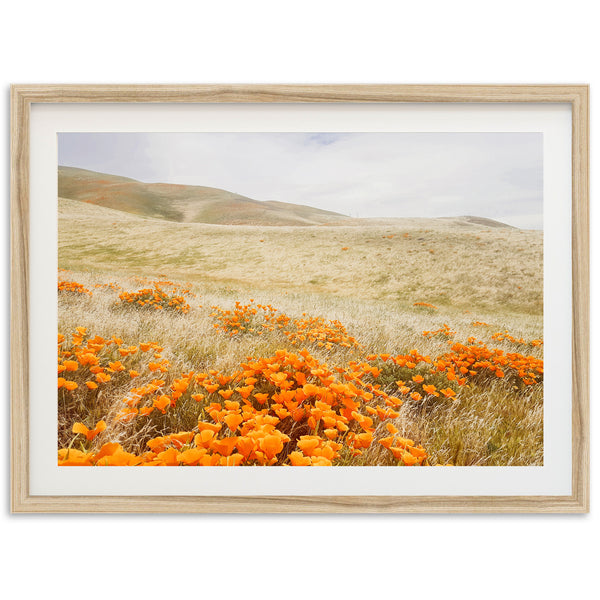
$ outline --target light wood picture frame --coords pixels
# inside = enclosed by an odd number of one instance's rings
[[[11,510],[16,513],[138,512],[151,513],[272,513],[285,512],[308,513],[519,513],[580,513],[589,511],[589,91],[586,85],[184,85],[18,85],[11,87],[11,455]],[[572,198],[571,202],[572,330],[572,408],[571,495],[547,495],[435,495],[419,496],[353,495],[289,496],[285,495],[231,496],[193,496],[35,495],[30,492],[30,373],[32,358],[29,323],[37,300],[30,295],[30,224],[35,217],[30,211],[30,119],[32,104],[134,104],[138,105],[159,104],[218,104],[222,103],[275,105],[281,103],[422,104],[445,103],[513,105],[517,103],[546,105],[565,104],[570,105],[572,124],[571,136]]]

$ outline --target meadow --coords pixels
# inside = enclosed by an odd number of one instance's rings
[[[467,219],[402,219],[301,227],[182,223],[146,218],[75,200],[59,199],[58,425],[59,465],[541,465],[543,461],[543,297],[541,232],[489,226]]]

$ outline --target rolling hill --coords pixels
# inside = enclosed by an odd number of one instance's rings
[[[307,206],[275,201],[259,201],[218,188],[158,183],[143,183],[132,179],[77,168],[58,166],[58,197],[80,201],[141,216],[183,223],[202,223],[232,225],[268,225],[308,226],[342,222],[352,219],[344,215]]]
[[[411,228],[426,228],[432,225],[472,229],[489,228],[514,228],[510,225],[488,218],[475,216],[384,218],[354,218],[338,213],[308,206],[276,201],[259,201],[218,188],[158,183],[145,183],[129,178],[72,167],[58,166],[58,194],[60,198],[78,201],[139,216],[181,223],[200,223],[226,225],[291,226],[339,225],[349,226],[396,225]]]

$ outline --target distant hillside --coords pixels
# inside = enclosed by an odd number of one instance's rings
[[[178,222],[193,223],[260,225],[273,226],[281,225],[296,226],[322,225],[352,219],[344,215],[307,206],[271,201],[258,201],[224,190],[208,187],[153,183],[143,183],[129,178],[95,172],[78,168],[58,166],[58,197],[80,201],[145,217],[149,217]]]
[[[520,229],[505,223],[485,217],[465,216],[457,216],[453,217],[394,217],[382,218],[378,217],[368,218],[352,218],[332,224],[336,225],[353,226],[399,226],[409,229],[426,229],[430,228],[443,229],[454,229],[458,228],[466,230],[480,230],[489,228],[500,229]]]
[[[514,228],[506,224],[486,217],[466,216],[428,218],[424,217],[388,218],[354,218],[338,213],[296,204],[274,201],[259,201],[218,188],[156,183],[143,183],[133,179],[76,168],[58,166],[58,197],[79,201],[143,217],[147,217],[182,223],[199,223],[229,225],[290,226],[336,225],[355,226],[384,225],[399,225],[410,228],[426,228],[431,227],[479,229],[484,228]]]

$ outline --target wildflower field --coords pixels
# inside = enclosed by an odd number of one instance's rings
[[[229,226],[168,222],[133,215],[77,201],[59,199],[58,340],[58,465],[203,466],[347,466],[542,465],[543,453],[542,232],[411,219],[350,226],[285,227]]]

